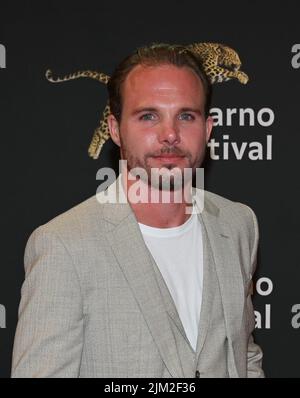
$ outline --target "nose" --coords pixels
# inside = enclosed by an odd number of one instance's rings
[[[159,133],[158,139],[161,144],[174,145],[179,143],[180,142],[180,138],[179,129],[176,123],[176,121],[172,120],[167,120],[169,121],[165,121],[161,126],[161,129]]]

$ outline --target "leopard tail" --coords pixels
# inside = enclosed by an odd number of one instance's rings
[[[90,78],[98,81],[104,84],[107,84],[110,78],[109,76],[105,74],[100,72],[87,70],[83,71],[77,71],[73,73],[66,75],[62,77],[53,77],[53,72],[49,69],[48,68],[45,75],[48,81],[52,83],[59,83],[76,79],[81,78]]]

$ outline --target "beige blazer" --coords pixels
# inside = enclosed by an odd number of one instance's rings
[[[127,204],[100,204],[94,196],[35,230],[27,243],[25,254],[25,280],[23,285],[13,352],[12,377],[194,377],[265,377],[261,367],[262,355],[261,349],[253,342],[254,314],[251,299],[251,280],[255,267],[258,239],[258,231],[256,217],[250,208],[205,191],[204,209],[198,216],[202,226],[204,241],[204,288],[196,353],[190,346],[171,296],[154,260],[146,246],[131,207]],[[113,193],[120,181],[120,176],[108,189]],[[200,191],[195,190],[195,202],[199,205]]]

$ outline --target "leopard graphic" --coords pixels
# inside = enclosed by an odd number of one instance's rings
[[[225,45],[217,43],[193,43],[195,44],[186,45],[187,50],[191,51],[201,62],[206,73],[212,84],[224,82],[232,79],[236,79],[242,84],[246,84],[249,79],[247,75],[240,70],[241,62],[237,52],[231,48]],[[109,129],[107,120],[110,113],[110,108],[108,102],[104,109],[99,125],[95,130],[90,144],[88,150],[89,156],[94,159],[98,159],[102,148],[105,143],[110,137]],[[53,83],[59,83],[80,78],[89,78],[94,79],[104,84],[108,83],[110,76],[100,72],[87,70],[74,72],[63,77],[53,77],[51,70],[46,70],[46,76],[47,80]]]

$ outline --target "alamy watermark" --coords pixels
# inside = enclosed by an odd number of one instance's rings
[[[5,69],[6,67],[6,49],[4,45],[2,44],[0,44],[0,67],[1,69]]]
[[[2,328],[6,328],[6,309],[4,305],[0,304],[0,329]]]
[[[300,68],[300,44],[294,44],[291,49],[292,54],[294,54],[291,59],[291,64],[294,69],[296,69]]]
[[[106,167],[99,169],[96,175],[96,180],[104,180],[97,188],[96,196],[99,203],[103,204],[106,203],[125,203],[129,202],[134,204],[141,203],[149,203],[153,204],[160,203],[186,203],[186,214],[197,213],[202,212],[204,205],[204,168],[191,168],[187,167],[182,169],[178,167],[169,168],[165,167],[158,168],[152,167],[150,171],[140,167],[131,168],[125,180],[119,179],[119,185],[116,185],[114,190],[110,187],[117,177],[113,168]],[[119,160],[119,174],[123,173],[127,168],[127,160]],[[194,180],[194,188],[191,187]],[[198,206],[192,206],[196,202]],[[197,193],[196,198],[192,197]]]

